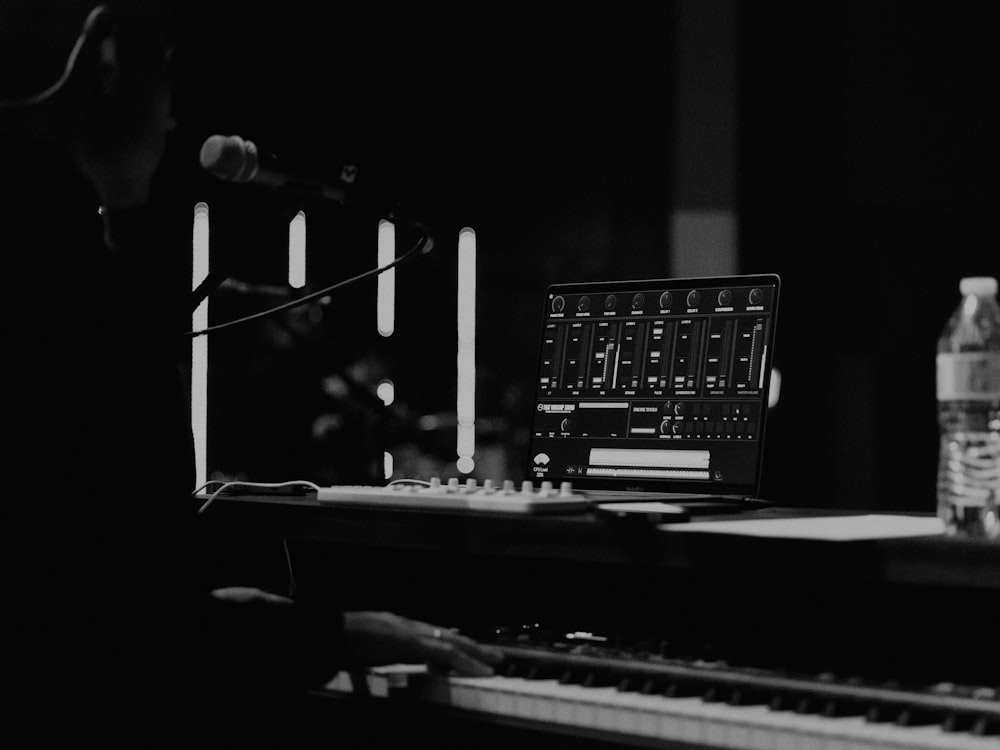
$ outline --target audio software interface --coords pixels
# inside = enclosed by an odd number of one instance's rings
[[[638,491],[656,490],[754,496],[757,491],[768,400],[779,284],[777,275],[564,284],[550,285],[545,298],[528,471],[533,480],[571,480],[577,486]]]

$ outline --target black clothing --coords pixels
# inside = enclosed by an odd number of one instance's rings
[[[130,246],[139,227],[153,244],[169,236],[148,225],[156,218],[147,208],[110,218],[114,250],[108,248],[96,195],[68,162],[40,148],[0,163],[0,216],[7,297],[5,376],[7,445],[5,513],[8,657],[8,690],[16,694],[14,713],[26,723],[32,745],[57,746],[92,740],[100,747],[246,746],[260,719],[245,698],[319,684],[333,675],[339,658],[341,614],[325,604],[312,607],[235,606],[211,599],[199,537],[187,387],[182,378],[191,342],[181,334],[190,327],[187,289],[169,288],[175,267]],[[253,731],[239,732],[240,721]]]

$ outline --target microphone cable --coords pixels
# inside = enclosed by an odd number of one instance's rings
[[[50,99],[60,91],[67,83],[74,71],[83,48],[90,38],[110,31],[110,10],[106,4],[101,4],[92,9],[85,20],[83,27],[75,41],[58,79],[44,90],[22,98],[7,100],[0,100],[0,110],[27,108],[44,102]]]
[[[433,241],[427,229],[422,229],[422,234],[415,244],[402,255],[387,264],[367,271],[305,295],[299,298],[256,313],[195,331],[189,331],[182,335],[188,338],[194,338],[237,325],[270,316],[305,304],[343,287],[378,275],[404,262],[419,252],[428,253],[433,247]]]

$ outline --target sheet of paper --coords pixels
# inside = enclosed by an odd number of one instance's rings
[[[812,517],[788,519],[753,519],[715,522],[709,521],[664,525],[660,527],[673,532],[708,532],[716,534],[730,534],[761,537],[847,541],[942,535],[945,531],[943,521],[937,517],[876,514]]]

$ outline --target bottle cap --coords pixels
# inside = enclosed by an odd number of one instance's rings
[[[998,284],[997,279],[993,277],[966,277],[961,279],[960,284],[960,292],[963,296],[972,295],[978,296],[993,295],[997,294]]]

